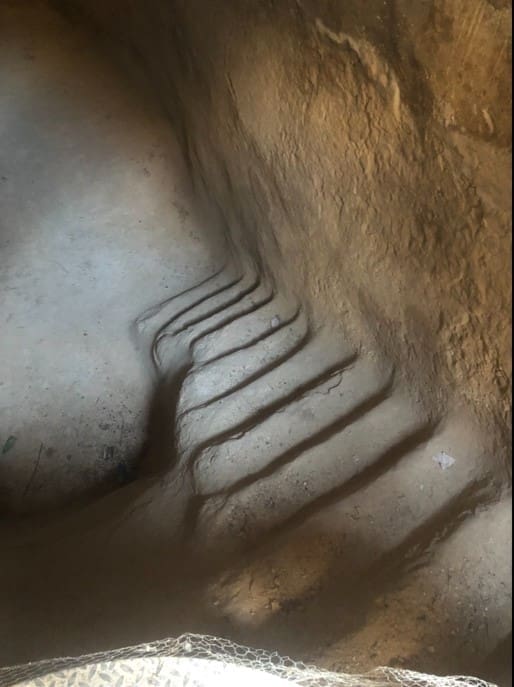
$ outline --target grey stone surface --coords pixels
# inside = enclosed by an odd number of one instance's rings
[[[0,510],[22,512],[53,506],[119,486],[133,477],[146,437],[147,407],[155,388],[144,357],[135,347],[130,328],[135,318],[147,307],[211,273],[217,262],[193,214],[188,180],[173,133],[154,100],[133,87],[84,34],[41,6],[4,3],[1,8],[0,77],[0,324]]]

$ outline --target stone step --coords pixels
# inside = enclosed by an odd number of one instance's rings
[[[317,386],[331,380],[356,359],[349,347],[343,345],[338,338],[316,335],[292,356],[285,357],[279,365],[263,371],[261,375],[254,373],[253,381],[216,400],[198,405],[194,386],[182,390],[181,409],[177,417],[177,433],[182,450],[190,455],[192,451],[233,432],[238,433],[262,420],[265,416],[276,412],[294,400],[308,393]],[[223,362],[228,363],[237,354],[236,366],[245,352],[237,350],[226,354],[223,360],[216,361],[213,366]],[[202,375],[214,369],[210,364],[194,370],[200,386]],[[268,345],[275,343],[282,347],[282,338],[276,339],[276,332],[267,338]],[[247,359],[256,359],[255,348],[253,344],[247,351]]]
[[[401,456],[407,446],[409,451],[422,439],[427,428],[427,421],[405,396],[391,393],[388,385],[377,392],[347,417],[343,426],[336,425],[335,431],[326,428],[278,456],[258,473],[254,474],[247,480],[236,482],[223,494],[207,499],[200,517],[200,526],[208,526],[211,541],[235,542],[239,539],[249,542],[272,529],[279,527],[315,502],[319,508],[343,485],[363,475],[368,479],[380,471],[382,462],[390,463],[391,456]]]
[[[358,361],[353,366],[333,374],[330,378],[280,407],[271,414],[247,429],[237,430],[228,437],[223,436],[221,441],[207,446],[195,458],[194,470],[197,492],[205,495],[223,491],[230,488],[236,483],[246,481],[267,468],[282,456],[302,445],[311,443],[326,435],[335,434],[339,426],[344,426],[350,417],[363,406],[369,406],[377,398],[380,402],[391,377],[381,375],[364,361]]]
[[[178,411],[178,416],[191,409],[214,403],[228,395],[243,388],[278,366],[305,346],[309,339],[310,333],[307,319],[303,313],[290,324],[275,331],[272,337],[265,338],[250,347],[235,352],[212,363],[193,368],[184,380]]]

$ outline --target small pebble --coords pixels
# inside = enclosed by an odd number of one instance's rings
[[[454,458],[448,454],[442,451],[435,455],[432,459],[443,471],[453,466],[456,462]]]

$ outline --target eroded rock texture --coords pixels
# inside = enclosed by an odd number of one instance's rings
[[[133,323],[140,350],[150,352],[166,403],[139,480],[79,513],[9,532],[0,586],[10,593],[5,605],[9,622],[0,642],[4,655],[19,660],[110,647],[190,630],[224,635],[351,672],[387,662],[435,672],[475,672],[492,677],[510,631],[508,427],[510,403],[509,330],[509,113],[510,6],[485,2],[292,2],[67,1],[58,4],[69,11],[81,8],[141,61],[169,111],[209,226],[223,227],[234,251],[211,277],[147,310]],[[45,632],[50,617],[55,631]]]
[[[353,342],[381,352],[396,362],[432,408],[463,403],[470,407],[490,434],[493,424],[502,434],[508,426],[510,391],[509,277],[510,229],[510,3],[483,0],[440,2],[342,2],[338,0],[270,2],[132,2],[80,3],[108,29],[122,37],[143,59],[180,131],[193,177],[236,242],[264,262],[285,286],[303,294],[320,320],[328,314],[342,323]],[[500,439],[494,446],[494,459],[508,460]]]

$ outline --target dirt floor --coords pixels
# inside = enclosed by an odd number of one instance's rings
[[[161,108],[138,83],[127,80],[92,38],[40,2],[0,2],[0,280],[1,355],[0,377],[0,542],[4,552],[0,575],[0,665],[108,649],[190,632],[210,633],[293,656],[333,670],[358,673],[385,664],[440,674],[476,674],[510,686],[507,644],[511,631],[511,501],[473,419],[458,405],[432,414],[384,356],[350,343],[338,322],[314,323],[302,295],[285,294],[262,265],[232,255],[215,228],[201,221],[174,134]]]

